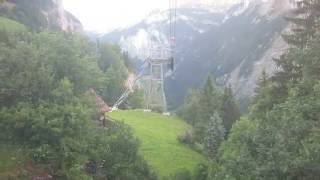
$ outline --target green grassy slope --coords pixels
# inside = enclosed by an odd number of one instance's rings
[[[27,28],[23,25],[15,21],[8,19],[4,17],[0,16],[0,30],[13,31],[27,30],[25,29]]]
[[[139,111],[116,111],[108,114],[111,118],[122,121],[132,127],[135,135],[141,142],[141,152],[148,163],[155,171],[159,176],[164,177],[174,173],[180,169],[187,169],[193,172],[197,164],[206,162],[202,155],[192,150],[185,145],[178,143],[177,136],[190,128],[186,123],[174,117],[163,116],[159,114]]]

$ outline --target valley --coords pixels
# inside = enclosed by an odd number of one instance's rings
[[[259,180],[320,180],[320,0],[199,0],[183,0],[179,5],[177,0],[169,0],[169,4],[161,0],[140,0],[130,1],[130,8],[125,0],[112,1],[88,0],[81,1],[67,0],[0,0],[0,180],[18,179],[47,180]],[[150,12],[146,17],[133,24],[104,33],[86,32],[87,28],[106,29],[127,22],[142,11]],[[64,9],[64,2],[68,2],[68,6],[80,19]],[[80,23],[82,18],[87,18],[84,24]],[[109,16],[108,22],[101,21]],[[94,27],[88,27],[88,21]]]

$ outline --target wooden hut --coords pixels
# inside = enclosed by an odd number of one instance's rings
[[[100,123],[104,126],[106,126],[106,122],[105,113],[109,112],[113,109],[110,107],[109,107],[107,103],[96,93],[94,89],[90,89],[89,92],[90,97],[92,97],[96,107],[98,116],[99,119],[98,119]]]

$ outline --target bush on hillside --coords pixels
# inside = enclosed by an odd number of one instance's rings
[[[173,174],[166,178],[163,179],[167,180],[192,180],[192,175],[190,171],[186,169],[180,169],[178,170],[177,170],[175,174]]]
[[[193,131],[189,130],[187,130],[187,131],[179,135],[178,136],[177,138],[180,143],[184,144],[193,145],[195,141],[194,138],[194,136]]]

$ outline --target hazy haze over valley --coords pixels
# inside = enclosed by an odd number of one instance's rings
[[[144,18],[151,12],[157,10],[164,10],[169,8],[169,0],[137,0],[133,1],[129,0],[116,0],[118,1],[108,0],[63,0],[64,7],[69,11],[75,15],[81,21],[84,26],[85,30],[103,33],[122,27],[127,27],[142,20]],[[209,7],[215,6],[216,7],[224,7],[235,3],[240,0],[178,0],[178,7],[187,7],[200,6],[198,5]]]

